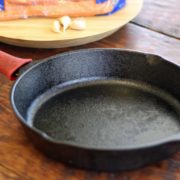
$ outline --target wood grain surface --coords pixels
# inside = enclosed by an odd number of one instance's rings
[[[176,153],[175,155],[168,159],[153,165],[136,170],[125,172],[114,173],[96,172],[92,172],[78,169],[74,169],[63,165],[62,163],[54,161],[46,157],[36,150],[25,134],[18,120],[13,113],[9,99],[9,95],[13,82],[8,81],[3,75],[0,75],[0,180],[39,180],[43,179],[52,180],[180,180],[180,152]],[[133,23],[130,23],[109,37],[97,42],[73,48],[51,49],[37,49],[16,47],[0,43],[0,49],[17,56],[27,58],[29,57],[35,60],[41,59],[59,53],[76,49],[100,47],[104,47],[106,48],[110,47],[130,49],[158,54],[171,61],[180,65],[180,42],[177,37],[174,38],[166,35],[159,32],[154,26],[154,30],[145,27],[139,26]],[[156,2],[153,0],[147,0],[148,4],[156,6]],[[146,18],[143,12],[138,17]],[[163,0],[159,0],[162,6],[166,2]],[[177,22],[171,25],[175,28]],[[166,29],[166,23],[165,25],[160,28]],[[146,0],[145,0],[145,6],[147,7]],[[180,0],[176,0],[177,4]],[[164,11],[166,14],[166,7]],[[163,18],[162,21],[166,21]]]
[[[172,37],[180,39],[180,1],[174,0],[160,0],[154,1],[152,4],[152,0],[145,0],[144,6],[142,10],[141,15],[134,19],[133,23],[134,22],[139,25],[143,26],[152,30],[160,32]]]
[[[52,31],[52,25],[55,18],[32,18],[24,20],[4,21],[0,22],[0,40],[7,43],[24,47],[47,48],[51,48],[70,47],[85,44],[99,40],[110,35],[115,32],[131,20],[138,14],[141,9],[144,0],[126,0],[126,6],[122,9],[116,13],[110,16],[99,16],[87,17],[85,18],[87,23],[87,29],[83,31],[80,31],[68,29],[66,32],[56,33]]]

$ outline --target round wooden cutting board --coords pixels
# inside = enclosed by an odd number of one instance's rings
[[[54,48],[69,47],[76,46],[92,42],[99,40],[110,35],[126,24],[131,20],[138,14],[141,9],[144,0],[127,0],[127,3],[125,7],[116,13],[112,15],[108,16],[102,16],[88,17],[86,18],[87,24],[87,29],[83,31],[78,31],[69,29],[65,32],[57,33],[52,32],[51,27],[52,29],[52,23],[55,19],[45,18],[32,18],[24,20],[17,20],[2,22],[0,22],[0,41],[5,43],[24,47],[43,48]]]

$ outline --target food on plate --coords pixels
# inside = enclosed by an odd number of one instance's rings
[[[96,0],[5,0],[5,9],[2,11],[0,11],[0,20],[10,20],[23,18],[34,17],[55,17],[68,16],[75,17],[88,16],[92,16],[100,14],[104,14],[112,11],[114,7],[113,2],[115,0],[104,0],[99,3],[98,4]]]
[[[53,21],[52,31],[56,33],[60,33],[61,32],[60,29],[61,31],[61,26],[58,20],[54,20],[56,21]]]
[[[53,26],[52,28],[53,32],[58,33],[62,32],[61,31],[65,32],[69,27],[74,30],[85,30],[87,27],[85,18],[74,18],[72,21],[71,18],[68,16],[64,16],[58,19],[53,21]]]
[[[15,4],[26,5],[30,5],[45,4],[47,3],[52,4],[56,4],[59,2],[57,1],[61,1],[63,0],[4,0],[7,1],[9,3]]]
[[[59,22],[63,27],[63,28],[64,33],[70,26],[71,22],[71,18],[68,16],[61,16],[63,17],[59,18]]]
[[[75,18],[72,22],[70,26],[72,28],[70,29],[79,30],[85,30],[87,27],[86,22],[84,18]]]

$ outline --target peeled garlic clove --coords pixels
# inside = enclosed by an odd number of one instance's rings
[[[70,26],[72,28],[70,29],[79,30],[85,30],[87,27],[86,22],[84,18],[77,18],[73,20]]]
[[[52,28],[53,32],[60,33],[61,26],[58,20],[55,20],[53,23],[53,24]]]
[[[64,25],[63,26],[63,31],[66,31],[70,25],[71,23],[71,18],[68,16],[64,16],[59,19],[60,24]]]

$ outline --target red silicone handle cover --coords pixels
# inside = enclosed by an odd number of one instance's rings
[[[32,61],[32,59],[24,59],[13,56],[2,51],[0,51],[0,72],[6,76],[7,78],[11,80],[15,80],[16,78],[16,77],[14,73],[24,65]]]

